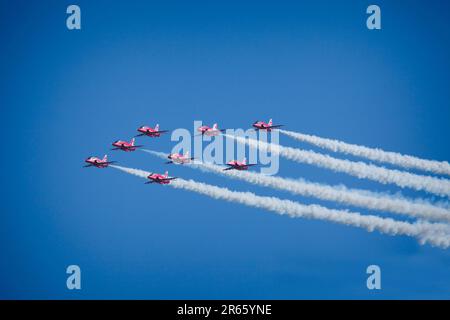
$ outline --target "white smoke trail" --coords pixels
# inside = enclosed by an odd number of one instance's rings
[[[279,132],[284,134],[299,141],[306,142],[334,152],[339,152],[369,159],[375,161],[388,163],[406,168],[418,169],[438,174],[450,175],[450,164],[446,161],[440,161],[423,159],[408,155],[404,155],[399,153],[386,151],[376,148],[371,148],[359,145],[351,144],[337,140],[322,138],[317,136],[299,133],[286,130],[279,130]]]
[[[317,198],[369,209],[383,211],[387,211],[400,214],[405,214],[413,217],[420,218],[439,220],[450,222],[450,210],[445,208],[433,205],[425,200],[417,201],[400,197],[394,197],[361,190],[348,189],[343,186],[333,186],[325,185],[309,182],[302,180],[296,180],[272,176],[267,176],[259,173],[246,171],[223,171],[223,167],[213,164],[195,161],[190,167],[197,168],[236,179],[242,180],[254,184],[277,189],[288,191],[294,194]],[[164,159],[167,157],[166,154],[152,150],[142,149],[140,150]]]
[[[343,172],[361,179],[369,179],[384,184],[394,184],[403,188],[408,187],[416,190],[429,192],[441,196],[450,197],[450,180],[414,174],[402,171],[389,169],[362,162],[357,162],[335,158],[319,153],[269,143],[252,139],[246,139],[242,137],[225,134],[225,136],[235,139],[237,142],[249,145],[250,147],[263,149],[280,155],[291,160],[333,170],[339,172]]]
[[[330,209],[317,205],[304,205],[288,200],[284,200],[274,197],[259,196],[250,192],[239,192],[191,180],[178,179],[172,181],[168,186],[191,191],[208,196],[215,199],[219,199],[242,204],[249,206],[268,210],[283,215],[285,214],[292,217],[302,217],[329,221],[366,229],[370,232],[376,230],[382,233],[393,235],[405,235],[417,238],[421,244],[428,243],[435,246],[446,248],[450,247],[450,226],[443,224],[431,223],[419,221],[415,223],[411,223],[369,215],[362,215],[358,213],[339,210]],[[128,168],[115,165],[110,166],[124,172],[144,178],[150,173],[141,170]]]

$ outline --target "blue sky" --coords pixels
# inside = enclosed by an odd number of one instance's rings
[[[420,245],[410,237],[394,237],[320,221],[291,219],[253,208],[220,201],[173,188],[142,184],[144,180],[113,170],[81,169],[83,159],[90,155],[103,156],[115,139],[129,139],[139,125],[160,123],[163,128],[192,128],[194,119],[226,127],[247,128],[254,120],[272,118],[292,130],[434,159],[449,160],[450,47],[449,4],[438,1],[376,1],[382,11],[382,31],[370,31],[365,27],[367,1],[248,1],[169,1],[113,1],[76,1],[82,12],[82,31],[68,31],[65,25],[67,1],[0,1],[0,29],[2,44],[0,67],[2,158],[0,244],[0,298],[147,298],[283,298],[287,299],[310,298],[449,298],[449,251]],[[280,175],[331,184],[396,193],[400,189],[280,159]],[[338,208],[343,206],[262,188],[177,166],[170,168],[172,174],[238,190]],[[110,152],[110,157],[123,165],[160,172],[168,168],[160,160],[141,152],[129,153]],[[77,263],[82,269],[82,291],[66,290],[66,266]],[[365,269],[372,263],[382,268],[382,291],[367,291]],[[140,139],[148,148],[168,152],[174,144],[167,135],[158,140]],[[431,198],[428,194],[402,189],[404,196]],[[281,136],[281,144],[315,149]]]

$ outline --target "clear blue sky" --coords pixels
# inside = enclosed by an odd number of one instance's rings
[[[75,1],[82,9],[82,31],[69,31],[64,24],[69,1],[1,1],[0,8],[1,60],[0,94],[2,150],[0,245],[0,298],[448,298],[450,294],[450,251],[420,245],[412,238],[388,236],[325,222],[289,218],[171,188],[143,184],[144,180],[113,170],[81,169],[83,159],[90,155],[102,156],[116,139],[130,139],[139,125],[160,123],[162,128],[192,127],[192,120],[244,128],[255,120],[272,118],[289,129],[439,160],[450,160],[449,138],[450,100],[450,7],[446,1],[375,1],[382,9],[382,31],[370,31],[365,27],[367,1],[248,1]],[[400,192],[395,186],[385,186],[281,159],[280,175],[379,191]],[[235,189],[338,208],[343,206],[262,188],[177,166],[170,169],[172,174]],[[160,159],[141,153],[110,153],[110,157],[124,165],[159,172],[167,168]],[[82,269],[82,291],[74,292],[66,290],[66,266],[77,263]],[[367,291],[365,268],[372,263],[382,267],[382,291]],[[167,152],[173,145],[168,135],[158,140],[140,139],[150,148]],[[284,145],[312,148],[281,136]],[[419,198],[430,195],[406,190],[401,193]]]

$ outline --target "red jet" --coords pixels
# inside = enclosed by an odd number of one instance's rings
[[[216,136],[220,134],[221,133],[226,131],[226,129],[219,129],[217,123],[215,123],[212,128],[206,125],[197,128],[197,130],[203,137],[203,135],[212,136]]]
[[[247,164],[246,162],[246,158],[244,158],[242,162],[235,160],[230,161],[226,164],[230,167],[224,169],[224,171],[231,170],[240,170],[238,171],[247,170],[252,166],[254,166],[257,164]]]
[[[166,171],[164,175],[155,173],[151,173],[146,177],[151,181],[147,181],[145,184],[157,183],[160,184],[169,184],[171,181],[172,180],[176,179],[176,177],[169,177],[168,175],[168,171]]]
[[[149,137],[160,137],[161,135],[162,134],[168,132],[168,130],[159,130],[159,124],[155,124],[157,125],[153,128],[146,126],[142,126],[137,129],[137,131],[141,133],[136,136],[136,137],[145,135]]]
[[[171,160],[165,163],[167,164],[183,164],[190,163],[194,158],[189,156],[189,151],[186,151],[186,152],[184,155],[179,153],[169,154],[167,158]]]
[[[90,167],[94,166],[98,168],[105,168],[109,166],[111,164],[116,163],[116,161],[108,161],[107,155],[105,155],[102,160],[101,158],[91,156],[84,161],[87,163],[89,163],[83,167]]]
[[[282,125],[273,125],[272,120],[271,118],[268,123],[266,123],[263,121],[257,121],[252,125],[255,129],[256,130],[265,130],[269,132],[273,130],[271,129],[275,129],[284,126]]]
[[[113,148],[110,150],[121,150],[126,152],[130,152],[134,151],[138,148],[143,147],[142,145],[135,145],[135,138],[131,138],[133,139],[129,142],[118,140],[112,143]]]

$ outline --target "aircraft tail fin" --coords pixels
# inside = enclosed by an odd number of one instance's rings
[[[168,176],[168,171],[165,171],[164,177],[167,178]]]
[[[247,160],[244,156],[243,163],[244,165],[247,164]]]
[[[103,161],[107,162],[108,160],[108,156],[106,155],[105,154],[102,160]]]
[[[131,141],[131,145],[134,146],[135,144],[135,138],[132,138]]]
[[[213,128],[213,129],[217,129],[218,127],[217,123],[214,123]]]
[[[154,129],[157,131],[159,131],[159,124],[156,124]]]
[[[186,151],[184,156],[186,157],[184,158],[188,158],[189,156],[189,151]]]
[[[269,126],[272,126],[273,122],[271,118],[268,123]]]

